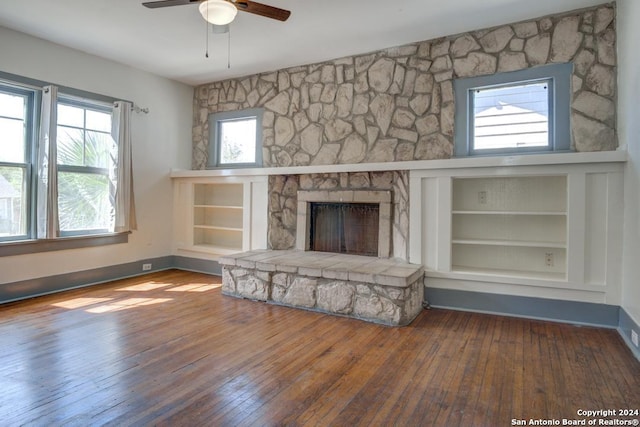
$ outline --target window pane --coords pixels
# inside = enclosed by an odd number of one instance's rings
[[[225,121],[219,122],[220,150],[220,163],[254,163],[256,160],[256,118],[249,119]]]
[[[101,112],[102,111],[86,110],[86,128],[88,129],[105,132],[111,132],[111,113]]]
[[[26,98],[23,96],[15,95],[4,93],[0,93],[0,116],[10,118],[24,119]]]
[[[5,118],[0,116],[0,161],[4,162],[23,163],[25,160],[25,123],[23,119]]]
[[[108,168],[110,163],[110,153],[116,148],[115,143],[110,134],[92,131],[86,131],[85,154],[85,165],[88,166],[104,168]]]
[[[529,147],[543,147],[549,145],[549,119],[548,100],[549,92],[547,81],[513,86],[475,90],[473,92],[474,100],[474,150]]]
[[[112,230],[113,211],[109,196],[109,182],[107,177],[99,174],[66,172],[60,171],[58,179],[59,189],[59,197],[58,201],[60,222],[60,229],[64,232],[70,232],[84,230]]]
[[[84,166],[84,132],[80,129],[58,126],[57,129],[57,163],[63,165],[69,165]]]
[[[58,146],[58,164],[62,165],[85,166],[104,168],[108,168],[110,164],[111,153],[116,149],[115,143],[110,134],[100,132],[88,131],[84,131],[80,129],[58,126],[57,134]]]
[[[84,108],[59,103],[57,111],[58,115],[57,119],[59,125],[63,125],[84,128]]]
[[[27,209],[25,169],[18,167],[0,167],[0,239],[4,239],[16,236],[25,236],[27,233],[27,224],[26,213]]]

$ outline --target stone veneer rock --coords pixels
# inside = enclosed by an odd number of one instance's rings
[[[203,85],[196,88],[194,98],[193,169],[205,169],[207,161],[208,114],[263,106],[263,166],[343,164],[448,158],[452,156],[455,107],[452,80],[459,77],[468,77],[522,69],[550,63],[573,62],[571,114],[572,146],[576,151],[614,150],[617,146],[616,125],[616,37],[614,4],[591,8],[387,49],[371,53]]]

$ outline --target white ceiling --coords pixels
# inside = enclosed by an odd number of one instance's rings
[[[227,35],[209,35],[209,58],[205,58],[206,27],[196,5],[149,9],[142,6],[142,0],[0,0],[0,25],[189,84],[194,85],[363,53],[384,48],[537,17],[598,4],[604,0],[332,0],[261,0],[267,4],[292,11],[289,21],[281,22],[241,12],[231,26],[231,68],[227,69]]]

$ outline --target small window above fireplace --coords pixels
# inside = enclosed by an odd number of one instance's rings
[[[262,118],[263,110],[258,108],[235,111],[231,111],[209,114],[209,155],[207,168],[229,168],[262,167]]]

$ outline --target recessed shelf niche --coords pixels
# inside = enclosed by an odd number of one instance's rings
[[[566,280],[567,268],[567,178],[563,175],[549,176],[485,177],[454,178],[452,185],[452,244],[451,269],[455,272],[522,277],[553,280]]]
[[[193,246],[205,247],[215,253],[222,255],[242,251],[243,237],[243,185],[226,183],[209,183],[205,184],[194,184],[193,196]]]

